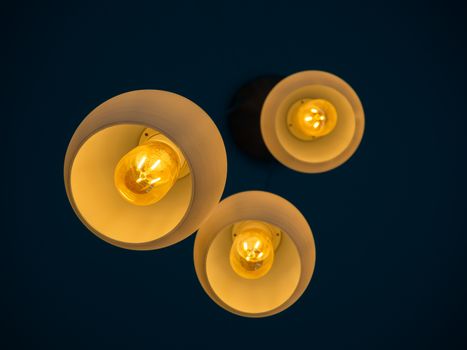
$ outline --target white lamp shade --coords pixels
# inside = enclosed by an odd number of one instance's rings
[[[199,280],[204,290],[218,305],[231,312],[242,316],[253,317],[263,317],[272,315],[284,310],[293,304],[303,294],[311,279],[315,264],[315,245],[311,230],[306,220],[296,207],[283,198],[268,192],[254,191],[249,191],[236,194],[225,199],[215,208],[207,219],[202,224],[197,234],[194,249],[194,259],[195,269]],[[232,244],[232,225],[243,220],[259,220],[273,225],[279,228],[282,233],[281,241],[275,253],[274,261],[271,269],[265,276],[258,279],[246,279],[236,274],[230,265],[229,254]]]
[[[178,242],[196,231],[201,223],[218,203],[224,190],[227,168],[226,152],[220,133],[211,119],[201,108],[191,101],[174,93],[158,90],[138,90],[119,95],[103,103],[91,112],[78,127],[69,144],[64,161],[64,176],[66,191],[70,202],[79,219],[94,233],[103,240],[123,248],[141,250],[158,249]],[[179,147],[190,168],[190,174],[179,180],[165,197],[155,204],[146,207],[136,206],[128,202],[120,195],[115,187],[113,177],[116,164],[125,154],[138,145],[141,134],[147,128],[154,129],[162,133]]]
[[[261,116],[261,130],[263,138],[268,149],[277,160],[286,166],[297,171],[307,173],[317,173],[327,171],[337,167],[347,161],[354,153],[358,147],[363,136],[365,121],[363,107],[356,93],[345,81],[330,73],[319,71],[303,71],[289,76],[279,82],[269,93],[263,105]],[[333,104],[337,111],[338,120],[335,128],[329,135],[312,141],[306,141],[296,138],[289,130],[287,124],[287,114],[291,106],[300,99],[324,99]]]

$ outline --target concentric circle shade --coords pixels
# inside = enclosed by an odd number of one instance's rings
[[[218,203],[225,187],[227,165],[225,148],[221,137],[214,123],[202,109],[188,99],[173,93],[157,90],[139,90],[117,96],[101,104],[86,117],[74,133],[67,150],[64,167],[64,175],[66,191],[70,202],[77,215],[86,226],[100,238],[119,247],[141,250],[158,249],[178,242],[196,231],[201,223]],[[118,192],[114,183],[114,173],[116,165],[123,156],[138,145],[142,134],[147,127],[161,132],[180,149],[190,168],[189,175],[179,179],[165,197],[157,203],[146,206],[137,206],[126,201]]]
[[[284,310],[293,304],[303,294],[311,279],[315,263],[315,247],[312,232],[305,218],[291,203],[281,197],[270,193],[258,191],[250,191],[236,194],[225,199],[216,207],[200,227],[196,237],[194,249],[194,260],[195,268],[199,281],[206,292],[218,305],[231,312],[242,316],[253,317],[263,317],[272,315]],[[265,276],[258,279],[246,279],[235,273],[229,262],[229,254],[232,244],[232,225],[245,220],[257,220],[272,224],[280,229],[282,233],[281,241],[275,252],[274,262],[271,269]]]
[[[315,173],[327,171],[337,167],[349,159],[354,153],[358,147],[362,138],[364,129],[364,114],[362,105],[355,91],[343,80],[332,74],[320,71],[304,71],[289,76],[281,81],[271,90],[264,103],[261,114],[261,130],[263,138],[269,150],[277,160],[289,168],[306,173]],[[301,140],[291,133],[288,126],[287,117],[289,109],[301,99],[323,99],[330,102],[335,108],[337,112],[337,124],[331,133],[323,137],[311,141]]]

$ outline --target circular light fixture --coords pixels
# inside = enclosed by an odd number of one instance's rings
[[[306,173],[317,173],[334,169],[348,160],[358,148],[364,132],[364,113],[362,105],[355,91],[344,81],[335,75],[320,71],[303,71],[287,77],[274,86],[265,99],[261,113],[260,122],[262,136],[267,147],[274,157],[284,165],[294,170]]]
[[[291,306],[303,293],[311,280],[315,264],[315,246],[312,232],[306,220],[296,207],[283,198],[268,192],[250,191],[233,195],[220,202],[200,227],[195,240],[194,251],[194,261],[196,273],[204,290],[218,305],[231,312],[245,317],[263,317],[272,315],[282,311]]]
[[[119,95],[103,103],[91,112],[78,127],[69,144],[64,161],[64,177],[67,196],[77,216],[96,235],[107,242],[123,248],[141,250],[157,249],[177,243],[196,231],[201,223],[218,203],[224,190],[227,168],[226,152],[220,133],[211,119],[201,108],[191,101],[177,94],[159,90],[138,90]]]

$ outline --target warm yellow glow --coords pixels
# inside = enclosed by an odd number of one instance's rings
[[[247,227],[243,231],[237,232],[230,253],[230,264],[234,271],[241,277],[249,279],[256,279],[262,277],[267,274],[273,265],[274,255],[274,248],[272,240],[272,232],[265,227],[265,225],[258,225],[257,227],[253,226]]]
[[[335,107],[328,101],[321,99],[303,99],[298,101],[289,109],[287,121],[289,130],[293,135],[302,140],[311,140],[325,136],[333,131],[337,123],[337,113]]]
[[[123,157],[121,159],[116,166],[114,176],[114,183],[119,192],[126,200],[135,205],[145,206],[153,204],[159,201],[168,193],[175,183],[180,173],[180,160],[176,151],[165,142],[155,141],[149,141],[133,149]]]

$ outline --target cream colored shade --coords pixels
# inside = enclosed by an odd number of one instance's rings
[[[274,157],[284,165],[294,170],[306,173],[318,173],[333,169],[347,161],[354,153],[358,147],[362,138],[364,130],[364,114],[362,105],[355,91],[344,81],[335,75],[320,71],[303,71],[289,76],[278,83],[271,91],[264,102],[261,114],[261,132],[266,145]],[[329,101],[337,109],[337,123],[335,129],[328,135],[312,141],[304,141],[297,138],[290,133],[287,126],[287,113],[291,106],[301,99],[323,99]]]
[[[66,191],[71,204],[77,215],[86,226],[99,237],[110,243],[123,248],[140,250],[161,248],[178,242],[196,231],[200,224],[218,203],[223,192],[226,179],[227,164],[225,148],[221,137],[214,123],[202,109],[188,99],[173,93],[159,90],[139,90],[117,96],[101,104],[86,117],[77,129],[71,140],[65,157],[64,174]],[[138,145],[139,139],[145,128],[150,128],[160,131],[179,147],[190,167],[190,174],[179,180],[164,198],[159,202],[146,207],[136,206],[124,200],[115,187],[113,181],[115,167],[121,157]]]
[[[194,251],[194,259],[195,269],[199,280],[205,291],[218,305],[231,312],[242,316],[253,317],[263,317],[272,315],[284,310],[293,304],[303,293],[310,282],[315,263],[315,247],[312,232],[305,218],[293,205],[283,198],[268,192],[254,191],[249,191],[236,194],[225,199],[217,206],[201,226],[196,237]],[[282,239],[276,251],[273,266],[267,275],[258,279],[245,279],[235,273],[229,263],[229,254],[232,243],[231,229],[234,224],[246,220],[257,220],[267,222],[281,229],[282,233]]]

